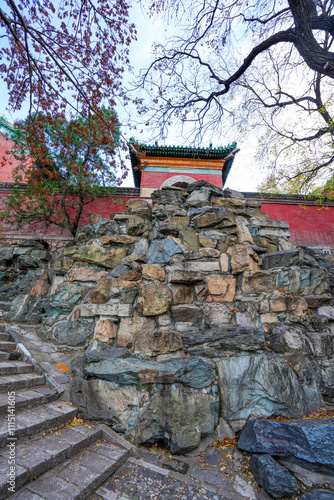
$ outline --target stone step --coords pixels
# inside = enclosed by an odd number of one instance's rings
[[[0,341],[6,341],[6,342],[10,341],[10,335],[7,333],[0,333]]]
[[[0,350],[3,351],[16,351],[17,347],[15,342],[7,341],[0,341]]]
[[[49,470],[62,464],[67,460],[72,458],[83,451],[101,438],[102,432],[98,426],[74,425],[76,426],[51,431],[38,437],[27,439],[23,442],[15,447],[16,475],[16,481],[15,490],[17,491],[24,486]],[[0,499],[5,499],[8,495],[8,469],[9,449],[4,449],[0,454]],[[21,497],[25,493],[21,492]]]
[[[56,400],[59,397],[56,390],[43,385],[44,386],[37,386],[30,389],[26,389],[15,391],[15,408],[16,412],[18,412]],[[0,416],[8,413],[8,393],[0,394]]]
[[[113,444],[100,440],[90,446],[78,455],[58,466],[51,471],[45,473],[35,480],[28,484],[14,495],[10,498],[17,500],[39,499],[38,498],[50,500],[80,500],[85,499],[97,489],[126,459],[128,455],[128,451]]]
[[[45,379],[43,375],[39,375],[35,373],[18,373],[20,374],[6,375],[0,377],[0,393],[3,392],[14,391],[45,384]]]
[[[5,324],[4,323],[0,323],[0,332],[5,332]]]
[[[0,361],[11,360],[17,360],[21,358],[22,356],[21,352],[19,351],[1,351],[0,349]]]
[[[5,375],[17,374],[28,373],[33,372],[33,365],[30,363],[22,361],[11,361],[7,360],[9,361],[0,361],[0,376]]]
[[[15,429],[9,428],[10,424],[7,420],[3,419],[0,425],[0,448],[4,447],[8,444],[8,440],[14,433],[14,437],[18,440],[46,431],[66,423],[77,415],[77,409],[62,401],[55,401],[43,405],[37,406],[21,412],[15,412]]]

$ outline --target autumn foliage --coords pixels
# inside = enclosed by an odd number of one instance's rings
[[[135,26],[129,21],[129,6],[125,0],[32,0],[2,0],[0,7],[0,76],[7,85],[10,111],[16,112],[28,104],[28,118],[24,123],[16,124],[14,132],[15,148],[10,153],[21,162],[14,174],[16,184],[26,184],[26,190],[16,189],[8,199],[2,216],[6,221],[20,225],[30,222],[62,225],[75,234],[84,205],[97,195],[102,186],[114,186],[120,183],[125,173],[124,163],[118,163],[116,168],[117,148],[127,147],[121,137],[117,117],[113,111],[117,105],[127,105],[130,99],[122,86],[122,76],[129,64],[129,45],[136,36]]]
[[[54,224],[67,228],[75,236],[85,205],[100,194],[112,194],[110,187],[119,185],[126,174],[125,166],[120,160],[117,170],[115,160],[119,139],[119,126],[116,114],[112,111],[102,108],[99,112],[85,118],[80,117],[68,121],[63,118],[40,114],[34,115],[22,123],[16,125],[13,130],[14,148],[9,152],[5,161],[10,161],[10,155],[20,163],[12,172],[17,186],[6,200],[4,209],[0,215],[7,222],[20,226],[24,224]]]

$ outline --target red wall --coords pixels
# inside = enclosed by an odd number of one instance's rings
[[[54,225],[47,227],[43,225],[40,225],[35,228],[32,226],[26,226],[20,229],[15,229],[15,227],[8,224],[6,225],[2,223],[2,226],[0,230],[0,239],[2,235],[7,237],[18,238],[23,236],[26,237],[36,237],[37,234],[40,237],[44,236],[46,238],[71,238],[71,233],[66,229]],[[83,214],[79,224],[80,227],[89,224],[89,220],[88,218],[89,214],[99,214],[109,219],[111,213],[118,213],[126,210],[126,202],[133,197],[129,196],[125,196],[121,198],[118,198],[120,202],[116,202],[115,198],[111,197],[100,197],[94,200],[85,206]],[[0,210],[1,208],[1,200],[8,196],[8,193],[0,193]]]
[[[188,173],[180,169],[179,174],[174,172],[159,172],[147,171],[143,170],[141,176],[141,188],[146,187],[159,189],[162,183],[166,180],[177,175],[183,175],[191,177],[197,181],[201,180],[205,180],[221,188],[222,188],[222,175],[220,170],[219,175],[205,174],[205,170],[197,174]]]
[[[13,168],[17,166],[19,162],[14,159],[12,156],[9,162],[8,160],[9,156],[8,156],[7,152],[12,148],[14,143],[9,139],[5,138],[1,133],[0,135],[0,182],[13,182],[12,172]],[[7,161],[3,161],[6,159]]]
[[[334,247],[334,207],[324,207],[311,205],[307,206],[283,204],[267,203],[263,202],[261,210],[269,215],[272,219],[285,221],[289,222],[291,236],[290,241],[295,244],[299,245],[315,247]]]

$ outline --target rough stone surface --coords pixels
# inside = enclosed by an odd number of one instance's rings
[[[54,337],[58,344],[71,346],[75,347],[85,345],[88,338],[93,336],[93,326],[91,322],[62,321],[55,327],[54,332]]]
[[[133,344],[133,351],[149,356],[156,356],[182,350],[183,346],[182,338],[180,333],[172,331],[165,331],[149,330],[142,328],[137,330]]]
[[[135,336],[138,332],[145,332],[145,334],[150,335],[150,332],[154,330],[155,326],[155,321],[151,318],[144,318],[136,315],[132,318],[122,318],[120,322],[117,339],[117,344],[124,347],[132,343]]]
[[[41,322],[41,312],[42,308],[41,301],[39,297],[34,295],[18,295],[13,301],[11,305],[10,311],[6,315],[6,320],[13,322],[32,324],[37,324]]]
[[[141,284],[140,289],[137,308],[145,316],[153,316],[161,314],[167,311],[172,301],[172,293],[169,287],[160,283],[155,282],[150,284]]]
[[[297,463],[305,468],[322,473],[330,472],[332,476],[334,472],[334,450],[332,444],[334,436],[334,419],[321,419],[319,420],[299,420],[288,422],[281,421],[259,420],[248,422],[245,429],[241,435],[238,444],[239,449],[255,453],[267,453],[274,456],[287,458],[291,461]]]
[[[193,324],[197,324],[201,317],[202,313],[201,309],[197,306],[188,304],[173,306],[171,308],[172,319],[173,318],[175,322],[188,322]]]
[[[334,500],[334,493],[328,490],[323,490],[317,489],[306,493],[300,497],[300,500]]]
[[[304,408],[302,396],[297,376],[290,366],[279,355],[259,354],[233,357],[218,360],[217,365],[222,396],[222,415],[224,419],[229,421],[247,419],[250,415],[255,414],[260,417],[266,417],[278,414],[289,417],[297,418],[303,415]]]
[[[255,271],[259,270],[261,264],[261,260],[251,247],[244,245],[234,245],[231,252],[231,256],[232,274],[239,274],[244,271]]]
[[[303,296],[310,295],[322,295],[328,292],[328,284],[327,280],[328,276],[324,269],[317,269],[293,267],[291,269],[273,270],[275,280],[277,285],[291,293],[295,294],[299,294]]]
[[[122,259],[125,257],[127,252],[125,248],[106,248],[95,245],[91,245],[89,246],[85,246],[79,249],[77,249],[73,256],[74,261],[86,262],[99,265],[103,267],[112,269],[117,265],[122,263]]]
[[[202,388],[207,387],[213,383],[216,378],[215,368],[213,364],[196,358],[190,359],[172,359],[160,362],[161,363],[144,361],[134,358],[121,359],[115,358],[102,361],[98,363],[92,363],[84,369],[89,376],[94,376],[120,384],[125,385],[131,384],[154,383],[171,384],[176,382],[183,383],[187,386],[194,388]]]
[[[142,267],[142,275],[144,279],[153,281],[155,280],[164,281],[166,274],[164,270],[160,266],[156,265],[151,265],[147,264]]]
[[[117,327],[115,323],[108,319],[104,318],[100,318],[96,323],[94,333],[94,338],[98,341],[103,342],[109,344],[111,344],[116,336],[117,331]]]
[[[140,236],[147,231],[149,231],[153,228],[151,224],[147,219],[134,215],[135,216],[129,216],[126,225],[127,234],[135,236]]]
[[[206,320],[208,326],[215,326],[228,325],[232,323],[232,314],[229,308],[224,304],[205,304],[203,307],[203,313]]]
[[[183,342],[186,349],[196,355],[210,356],[211,357],[218,356],[223,351],[257,351],[265,348],[265,341],[264,332],[260,329],[256,328],[238,327],[229,326],[231,327],[213,327],[207,330],[203,330],[195,332],[183,333]]]
[[[173,301],[174,303],[179,304],[189,304],[193,302],[194,298],[194,291],[193,287],[180,284],[182,285],[175,285],[172,287]]]
[[[209,293],[213,295],[214,301],[221,302],[232,302],[234,298],[236,290],[236,281],[234,277],[230,276],[215,275],[211,275],[211,276],[207,278],[207,285]]]
[[[242,290],[244,294],[252,294],[269,293],[273,291],[276,287],[274,278],[270,273],[262,271],[251,271],[244,274],[242,285]]]
[[[249,464],[249,469],[252,473],[256,481],[264,490],[275,498],[289,497],[298,493],[298,485],[296,480],[289,472],[286,468],[280,465],[269,455],[252,455]]]
[[[64,280],[69,282],[73,281],[86,282],[95,282],[99,281],[104,278],[108,271],[102,271],[98,272],[90,268],[82,266],[73,266],[67,274],[65,275]]]
[[[169,263],[173,255],[177,254],[182,252],[179,246],[174,243],[171,239],[167,238],[166,239],[156,240],[151,244],[147,253],[147,264],[165,263]]]

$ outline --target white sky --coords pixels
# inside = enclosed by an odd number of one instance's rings
[[[168,33],[175,32],[175,28],[164,24],[162,18],[148,19],[139,4],[133,3],[131,11],[131,18],[137,28],[137,42],[133,42],[130,51],[130,60],[135,73],[147,67],[153,59],[153,53],[152,49],[153,43],[163,42]],[[241,191],[257,191],[257,186],[261,180],[258,168],[256,172],[252,166],[256,143],[255,137],[252,138],[249,133],[242,143],[238,137],[232,136],[223,137],[216,143],[222,147],[236,140],[241,151],[237,153],[225,187],[229,187]],[[2,98],[0,104],[0,113],[11,121],[27,116],[24,108],[19,115],[12,116],[6,108],[7,106],[7,88],[0,79],[0,90]],[[133,135],[140,142],[151,142],[149,133],[144,130],[142,134],[122,128],[122,133],[128,138]],[[174,145],[175,144],[182,145],[178,137],[173,134],[173,129],[171,128],[166,139],[158,144]],[[130,172],[127,178],[122,185],[128,187],[134,186],[131,173]],[[122,123],[122,109],[117,109],[118,115]],[[135,119],[135,109],[132,112]],[[203,144],[204,148],[208,144]]]

